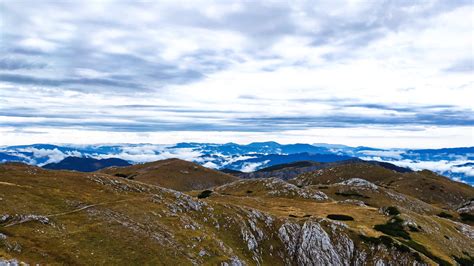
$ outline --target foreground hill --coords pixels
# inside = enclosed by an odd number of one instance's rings
[[[101,172],[154,185],[174,189],[180,191],[187,191],[191,190],[204,189],[228,183],[237,180],[236,177],[207,168],[194,163],[178,159],[169,159],[165,160],[134,165],[126,167],[113,167],[102,170]]]
[[[433,209],[437,207],[408,196],[409,205],[400,203],[394,207],[389,195],[398,196],[402,194],[367,181],[359,180],[326,186],[339,186],[351,190],[371,189],[374,199],[379,192],[387,201],[377,203],[382,207],[333,198],[330,190],[322,186],[309,185],[300,187],[276,178],[240,180],[217,187],[212,191],[194,191],[187,194],[100,172],[90,173],[48,170],[21,164],[0,164],[0,264],[8,261],[45,264],[174,265],[206,264],[210,265],[436,265],[472,264],[474,257],[474,231],[471,226],[420,210],[403,207],[414,205]],[[135,168],[137,173],[145,170]]]
[[[99,170],[105,168],[115,166],[130,166],[131,164],[124,160],[118,158],[98,159],[82,157],[67,157],[61,161],[57,163],[52,163],[44,165],[43,168],[47,169],[62,170],[71,170],[83,172],[91,172]]]

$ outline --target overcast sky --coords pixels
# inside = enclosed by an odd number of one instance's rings
[[[0,145],[36,143],[101,143],[128,142],[173,143],[183,141],[244,143],[271,140],[287,143],[299,142],[314,143],[322,142],[383,147],[433,147],[474,146],[474,46],[474,10],[472,1],[263,1],[232,2],[228,1],[172,1],[160,3],[156,1],[51,1],[0,0]]]

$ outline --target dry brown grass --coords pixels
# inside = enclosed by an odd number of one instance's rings
[[[205,189],[221,185],[237,180],[237,178],[233,176],[201,166],[197,164],[177,159],[168,159],[165,160],[125,167],[113,167],[101,170],[101,172],[113,175],[124,175],[134,180],[150,184],[173,189],[180,191],[185,191],[201,189]]]
[[[241,238],[238,224],[247,210],[255,209],[272,216],[280,223],[287,219],[298,222],[316,218],[324,218],[330,214],[342,214],[351,216],[355,221],[343,221],[355,235],[361,234],[377,237],[383,233],[373,230],[374,225],[386,223],[389,218],[378,211],[378,207],[358,206],[340,203],[336,200],[320,201],[307,199],[269,196],[264,194],[250,194],[245,191],[231,191],[226,195],[216,192],[198,202],[205,202],[211,209],[173,213],[169,210],[179,205],[175,192],[135,181],[98,173],[82,173],[63,171],[49,171],[34,167],[14,164],[0,165],[0,214],[19,215],[35,214],[49,217],[50,225],[33,221],[7,226],[0,224],[0,233],[6,234],[8,245],[19,244],[21,251],[13,250],[0,240],[0,258],[14,258],[31,263],[56,264],[152,264],[156,265],[189,264],[189,258],[204,264],[215,265],[230,257],[215,240],[219,240],[236,255],[244,259],[248,264],[252,264],[252,255]],[[414,212],[401,207],[403,220],[414,220],[423,229],[419,232],[409,232],[412,239],[440,258],[452,262],[451,255],[462,256],[464,251],[474,255],[474,248],[466,237],[459,232],[458,225],[449,220],[432,215]],[[264,254],[265,263],[281,266],[282,261],[277,257]],[[270,238],[261,248],[281,248],[281,243]],[[200,227],[193,230],[184,227],[195,222]],[[197,254],[204,249],[212,256],[201,257]],[[108,182],[103,184],[94,180],[94,175]],[[188,192],[195,197],[201,190]],[[230,219],[235,222],[223,227]],[[220,228],[216,227],[216,221],[220,224]]]

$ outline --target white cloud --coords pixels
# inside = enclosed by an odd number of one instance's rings
[[[188,161],[202,162],[202,159],[199,157],[203,154],[199,151],[195,151],[191,149],[187,148],[171,149],[164,149],[168,146],[164,145],[139,145],[137,146],[126,146],[122,147],[122,152],[118,153],[103,154],[95,156],[98,158],[119,158],[136,163],[141,163],[162,160],[172,158],[177,158]]]
[[[181,3],[167,2],[149,2],[131,3],[126,1],[44,2],[17,1],[3,4],[0,28],[5,36],[1,50],[16,60],[47,64],[45,68],[29,69],[27,64],[8,65],[6,70],[0,71],[0,144],[36,142],[139,142],[170,143],[182,141],[247,142],[272,139],[282,142],[323,142],[385,147],[416,147],[467,146],[474,145],[472,123],[472,104],[470,99],[474,98],[472,67],[473,42],[472,25],[465,22],[465,17],[472,17],[472,5],[457,2],[428,1],[400,3],[369,1],[271,3],[249,2],[222,3],[203,1]],[[373,120],[356,122],[354,117]],[[287,117],[298,118],[289,123]],[[124,22],[124,16],[134,18]],[[425,106],[445,106],[430,109]],[[323,125],[317,119],[326,118]]]
[[[37,49],[48,52],[52,51],[56,49],[56,44],[52,42],[39,38],[28,38],[23,40],[18,44],[21,46],[27,48],[32,48]]]
[[[249,162],[247,162],[243,164],[241,169],[239,170],[246,173],[255,171],[260,167],[265,165],[271,161],[269,160],[265,160],[267,161],[253,163]]]
[[[24,152],[32,152],[33,154],[33,158],[48,158],[46,162],[40,165],[41,166],[50,163],[55,163],[60,161],[69,156],[73,156],[79,152],[75,152],[68,154],[64,153],[56,148],[52,149],[39,149],[31,147],[28,147],[23,149],[19,149],[19,151]]]
[[[214,163],[209,161],[209,162],[204,163],[202,166],[209,168],[215,169],[219,167],[218,165]]]
[[[383,160],[379,157],[369,157],[360,159],[373,160],[389,162],[398,166],[411,168],[416,171],[424,170],[425,169],[442,174],[446,174],[453,173],[463,174],[469,177],[474,177],[474,167],[470,166],[458,167],[461,165],[473,161],[463,160],[457,160],[449,161],[445,160],[433,161],[417,161],[405,159],[403,160]]]
[[[472,146],[472,128],[468,127],[419,127],[407,130],[400,128],[354,127],[349,130],[345,128],[314,128],[306,130],[291,130],[279,132],[238,132],[234,131],[222,132],[171,131],[142,133],[136,132],[114,132],[78,129],[46,128],[29,128],[35,135],[28,132],[24,133],[16,131],[12,128],[0,128],[1,135],[0,144],[9,145],[44,143],[58,144],[65,143],[87,144],[106,143],[157,143],[172,144],[180,142],[205,142],[222,143],[233,142],[245,144],[246,143],[273,140],[284,144],[297,143],[312,143],[317,142],[345,144],[351,146],[365,146],[383,148],[403,148],[407,147],[414,148],[436,148]]]
[[[364,150],[366,151],[361,151],[359,152],[369,156],[387,157],[395,159],[400,159],[402,158],[401,154],[402,154],[406,151],[396,150],[385,150],[381,151],[375,150]]]

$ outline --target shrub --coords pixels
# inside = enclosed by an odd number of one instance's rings
[[[389,221],[385,224],[379,224],[374,226],[374,229],[381,232],[392,236],[399,237],[410,240],[411,238],[408,232],[406,232],[402,224],[403,220],[397,217],[395,217]]]
[[[474,258],[472,257],[468,258],[453,256],[454,260],[460,265],[474,265]]]
[[[327,218],[334,220],[347,221],[352,221],[355,219],[352,217],[347,215],[339,214],[331,214],[327,215]]]
[[[420,226],[416,227],[417,226],[411,225],[409,223],[408,227],[411,232],[420,232],[421,227]]]
[[[129,176],[126,174],[120,173],[116,173],[115,176],[118,177],[126,178]]]
[[[385,211],[387,214],[392,216],[400,214],[400,210],[399,212],[398,208],[392,206],[388,206],[390,207],[387,207]]]
[[[200,199],[206,198],[210,196],[213,192],[214,191],[209,190],[205,190],[201,192],[197,197]]]
[[[460,213],[461,220],[467,222],[474,222],[474,215],[467,213]]]
[[[450,214],[445,212],[442,212],[438,214],[436,215],[443,218],[452,218],[454,217]]]
[[[246,193],[249,194],[253,193],[253,191],[251,190],[247,190]]]

